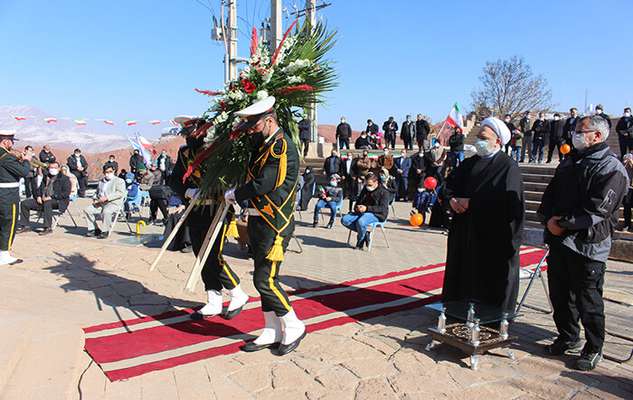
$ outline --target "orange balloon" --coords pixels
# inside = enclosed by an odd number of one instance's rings
[[[571,146],[570,148],[569,144],[564,144],[560,146],[560,152],[565,155],[569,153],[571,150]]]
[[[420,213],[416,213],[411,215],[409,221],[411,226],[420,226],[422,225],[424,221],[424,217]]]

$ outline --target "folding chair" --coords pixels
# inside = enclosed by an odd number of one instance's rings
[[[549,294],[548,288],[543,276],[542,271],[542,267],[546,260],[546,258],[549,254],[549,249],[547,245],[545,245],[546,251],[534,270],[531,274],[530,280],[522,297],[516,308],[515,313],[518,314],[520,310],[523,306],[548,314],[553,312],[553,308]],[[550,309],[546,310],[538,307],[525,304],[528,294],[534,282],[537,277],[540,278],[547,299],[550,307]]]
[[[124,213],[122,208],[119,208],[115,214],[114,215],[113,221],[107,236],[109,238],[116,225],[119,221],[119,217],[122,215],[130,233],[134,233],[134,230],[132,229],[128,220]]]
[[[390,248],[389,244],[384,227],[386,221],[381,222],[375,222],[368,225],[368,232],[371,232],[370,239],[368,247],[368,252],[371,252],[372,246],[374,239],[372,234],[376,232],[376,228],[380,228],[384,238],[387,248]],[[351,240],[352,230],[349,230],[347,242],[348,245],[351,245]]]

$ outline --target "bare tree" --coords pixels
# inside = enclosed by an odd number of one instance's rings
[[[496,115],[501,116],[508,114],[516,115],[526,110],[546,110],[550,107],[551,93],[546,80],[542,75],[535,76],[530,67],[522,58],[515,56],[506,60],[498,60],[494,62],[487,62],[479,79],[482,86],[471,93],[473,109],[477,110],[488,109]]]

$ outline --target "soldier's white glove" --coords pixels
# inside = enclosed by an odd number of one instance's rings
[[[194,188],[190,188],[185,190],[185,198],[190,199],[197,197],[199,190],[200,189]]]
[[[235,191],[235,189],[230,189],[226,191],[224,195],[225,201],[230,204],[236,204]]]

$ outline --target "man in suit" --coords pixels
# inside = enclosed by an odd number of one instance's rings
[[[20,228],[16,231],[19,233],[30,230],[30,210],[43,211],[44,229],[38,234],[45,235],[52,233],[52,213],[54,209],[58,209],[63,214],[68,207],[71,188],[70,178],[63,174],[60,174],[60,167],[58,162],[53,161],[48,163],[48,169],[42,181],[33,198],[28,198],[22,201],[20,205],[21,212],[20,223]]]
[[[406,150],[402,150],[400,158],[395,159],[395,164],[396,172],[395,176],[398,188],[397,198],[402,199],[405,201],[408,201],[408,187],[409,171],[412,164],[411,159],[407,155]]]
[[[525,157],[526,151],[528,155],[528,159],[531,163],[533,161],[532,152],[533,133],[531,129],[530,112],[529,110],[524,113],[523,117],[519,120],[519,128],[523,135],[523,146],[521,150],[521,154],[520,161],[521,163],[525,162]]]
[[[67,164],[69,168],[71,173],[76,176],[78,183],[79,188],[78,191],[78,197],[85,197],[85,193],[87,185],[87,172],[88,164],[86,158],[81,154],[81,150],[77,148],[72,152],[74,153],[67,158]]]
[[[560,147],[563,143],[563,134],[564,124],[560,117],[560,113],[554,113],[553,120],[549,122],[549,140],[547,160],[546,163],[550,163],[555,149],[557,149],[558,153],[559,162],[563,159],[563,155],[560,151]]]
[[[350,140],[352,137],[352,131],[351,126],[347,122],[345,117],[341,117],[340,122],[337,126],[336,131],[336,137],[337,143],[339,150],[344,148],[349,150],[350,146],[349,147]]]
[[[114,169],[110,166],[104,166],[103,171],[104,176],[99,182],[98,189],[93,200],[93,204],[88,207],[84,210],[88,231],[86,236],[91,237],[97,237],[100,239],[106,239],[113,223],[113,217],[118,211],[122,210],[124,202],[127,196],[126,184],[124,180],[116,176]],[[96,222],[96,217],[100,215],[103,217],[103,229],[100,229]]]
[[[546,139],[549,132],[549,126],[548,121],[545,120],[544,112],[539,112],[537,119],[532,126],[533,137],[532,140],[532,149],[531,158],[530,162],[538,162],[540,165],[543,161],[544,149]]]
[[[392,150],[395,149],[396,133],[398,129],[398,125],[395,121],[393,116],[390,116],[388,120],[384,122],[383,126],[383,130],[385,137],[385,147],[391,147]]]
[[[416,123],[416,139],[419,150],[427,150],[429,146],[428,141],[428,136],[430,132],[430,125],[422,115],[418,113]]]
[[[572,136],[575,131],[576,123],[578,119],[578,113],[576,108],[572,107],[569,111],[570,111],[570,117],[566,119],[563,129],[563,142],[567,144],[572,145]]]
[[[298,124],[299,132],[299,138],[302,144],[303,150],[303,157],[306,158],[308,154],[311,137],[311,126],[312,124],[310,120],[304,117]]]
[[[408,150],[413,150],[413,141],[416,136],[416,124],[411,120],[411,116],[407,115],[405,120],[402,125],[401,129],[400,138],[403,140],[405,149]]]

